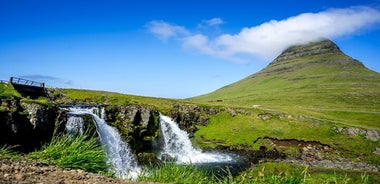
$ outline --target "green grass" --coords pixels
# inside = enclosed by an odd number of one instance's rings
[[[227,171],[227,176],[222,178],[215,175],[205,170],[200,169],[195,166],[191,165],[179,165],[172,163],[167,163],[158,167],[151,168],[147,168],[143,174],[139,176],[138,181],[148,181],[164,183],[176,183],[199,184],[215,183],[226,184],[251,183],[255,183],[259,184],[264,183],[285,184],[295,184],[301,182],[302,176],[297,173],[283,175],[282,173],[278,174],[274,173],[270,174],[260,177],[252,177],[251,173],[242,173],[241,175],[234,177]]]
[[[208,183],[211,179],[206,172],[196,168],[195,166],[189,165],[178,165],[174,163],[167,163],[162,165],[150,168],[145,168],[144,171],[138,178],[139,181],[150,181],[162,183]]]
[[[380,118],[380,74],[363,67],[360,63],[353,60],[342,53],[327,53],[313,56],[307,56],[290,60],[286,62],[270,65],[261,71],[234,83],[219,89],[211,93],[189,99],[194,102],[213,104],[223,104],[229,106],[236,106],[251,107],[259,105],[266,109],[280,110],[289,113],[296,111],[302,111],[308,115],[317,115],[318,118],[326,119],[349,125],[367,128],[380,129],[380,124],[377,123]],[[215,102],[218,100],[223,100],[223,102]]]
[[[230,147],[230,146],[248,149],[257,149],[261,145],[271,145],[261,137],[270,137],[284,139],[314,140],[329,145],[336,150],[343,156],[353,160],[357,158],[363,161],[380,166],[380,158],[372,153],[375,147],[380,147],[380,141],[375,142],[367,140],[359,136],[351,136],[335,133],[330,126],[359,125],[355,122],[343,122],[347,116],[354,121],[361,121],[370,123],[359,126],[373,127],[372,116],[376,116],[376,112],[347,110],[318,108],[312,107],[299,107],[295,106],[281,107],[268,105],[257,108],[248,107],[240,104],[206,103],[198,103],[199,106],[217,107],[221,109],[231,107],[239,107],[243,106],[247,114],[239,114],[234,117],[225,112],[210,116],[210,123],[206,126],[198,126],[199,130],[195,134],[194,142],[203,147],[212,148],[220,145]],[[146,175],[139,176],[141,181],[188,183],[321,183],[325,181],[341,183],[353,183],[357,182],[368,183],[374,181],[373,176],[355,172],[326,170],[318,169],[309,170],[306,176],[303,167],[289,166],[285,163],[280,163],[265,165],[265,163],[250,169],[235,177],[229,176],[223,179],[217,180],[210,174],[191,166],[179,166],[172,164],[146,169]],[[78,138],[71,140],[65,137],[55,139],[41,150],[32,153],[26,156],[40,161],[66,168],[82,169],[93,172],[108,172],[108,167],[105,163],[104,152],[94,139]],[[99,91],[65,89],[62,94],[58,95],[60,103],[69,102],[85,102],[118,105],[138,104],[151,105],[163,111],[170,109],[173,104],[192,104],[186,101],[167,99],[143,97]],[[299,152],[299,147],[288,147],[281,150],[291,155]],[[270,118],[266,121],[259,118],[259,114],[269,114]]]
[[[351,136],[341,133],[336,133],[331,127],[335,124],[323,122],[312,122],[304,118],[299,119],[295,118],[287,119],[288,115],[277,114],[273,113],[271,118],[267,120],[263,120],[258,117],[263,111],[253,112],[248,115],[240,114],[234,117],[231,116],[227,113],[221,113],[210,117],[210,121],[208,126],[198,126],[199,130],[195,134],[194,142],[203,147],[214,148],[218,146],[223,146],[250,149],[258,149],[260,145],[265,145],[271,148],[271,144],[261,138],[268,137],[282,139],[294,139],[308,141],[316,141],[328,145],[345,157],[353,159],[359,158],[369,163],[380,165],[380,158],[376,155],[372,153],[376,147],[380,147],[380,141],[372,141],[359,136]],[[289,153],[289,149],[295,154],[299,150],[289,147],[289,148],[280,148]]]
[[[56,165],[63,168],[81,169],[90,172],[107,172],[109,167],[106,163],[106,158],[105,153],[101,146],[98,143],[96,138],[85,136],[87,135],[72,137],[67,136],[69,135],[64,135],[61,137],[56,137],[48,144],[44,146],[41,150],[33,152],[28,154],[27,157],[43,162]]]
[[[267,137],[282,139],[292,139],[308,141],[315,141],[329,146],[333,150],[325,154],[328,159],[341,158],[347,158],[353,161],[366,162],[375,165],[380,165],[380,157],[372,153],[380,145],[380,141],[371,141],[361,136],[350,136],[343,133],[336,133],[331,127],[355,127],[380,130],[380,73],[371,71],[342,53],[328,53],[318,55],[308,56],[270,65],[261,71],[246,78],[208,94],[186,100],[156,98],[137,96],[101,91],[67,89],[57,90],[51,89],[58,104],[84,103],[108,105],[123,105],[138,104],[152,106],[164,114],[172,109],[174,104],[196,105],[221,109],[226,108],[244,108],[248,113],[240,113],[233,117],[225,112],[210,116],[208,126],[199,126],[192,141],[202,148],[215,148],[219,146],[230,147],[252,150],[257,149],[262,145],[277,149],[295,157],[300,154],[300,146],[281,147],[272,145],[270,141],[262,138]],[[191,183],[207,183],[211,181],[221,183],[379,183],[378,177],[370,173],[312,168],[307,169],[303,167],[285,163],[266,163],[260,164],[233,178],[231,176],[219,181],[212,180],[202,171],[189,166],[178,166],[171,164],[146,170],[148,174],[139,178],[144,181]],[[60,151],[72,146],[66,142],[60,149],[45,148],[52,151],[40,151],[34,158],[40,157],[47,162],[55,164],[65,163],[59,158],[69,154],[56,154]],[[11,86],[0,84],[0,98],[5,99],[22,98]],[[75,156],[81,154],[75,153],[66,160],[72,160],[61,166],[66,167],[80,167]],[[263,114],[269,115],[268,121],[259,117]],[[55,139],[56,144],[61,144]]]
[[[14,151],[12,146],[6,145],[0,145],[0,160],[3,159],[16,159],[20,157],[20,155],[16,152]]]
[[[310,168],[294,164],[288,163],[269,162],[265,163],[259,164],[249,170],[242,173],[238,177],[234,178],[234,183],[306,183],[304,184],[339,183],[354,184],[359,183],[363,184],[378,183],[380,179],[379,173],[368,173],[359,171],[341,170],[330,169],[314,168]],[[247,182],[241,182],[243,181],[249,181]]]
[[[59,97],[56,101],[61,104],[82,103],[96,104],[109,105],[124,105],[139,104],[143,105],[152,106],[156,108],[162,112],[165,112],[171,109],[173,104],[186,103],[185,101],[180,100],[151,97],[137,96],[111,92],[90,90],[68,89],[63,89]]]
[[[204,170],[198,169],[194,166],[190,165],[177,165],[173,163],[169,163],[159,166],[151,168],[146,168],[144,173],[138,177],[138,181],[143,181],[165,183],[186,183],[191,184],[195,183],[200,184],[204,183],[235,184],[243,184],[247,183],[254,184],[304,184],[337,183],[354,184],[358,183],[365,184],[376,183],[380,181],[380,177],[379,173],[369,173],[357,171],[341,170],[315,168],[311,168],[289,163],[268,162],[266,163],[258,164],[234,177],[229,173],[225,178],[216,177],[215,175]]]
[[[21,95],[14,89],[12,85],[5,83],[0,83],[0,99],[9,99],[11,100],[15,98],[21,98]]]

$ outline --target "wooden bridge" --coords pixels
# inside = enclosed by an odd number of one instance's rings
[[[22,95],[24,96],[28,96],[32,98],[37,98],[40,96],[49,97],[48,93],[45,87],[45,83],[41,82],[38,82],[20,78],[12,77],[11,77],[9,81],[9,82],[14,88],[16,90]]]

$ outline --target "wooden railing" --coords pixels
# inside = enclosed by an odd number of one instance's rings
[[[41,82],[38,82],[20,78],[15,77],[11,77],[9,82],[14,88],[16,90],[21,94],[24,96],[28,96],[32,98],[37,98],[40,96],[50,97],[49,96],[48,92],[45,87],[45,83]]]
[[[33,86],[40,87],[44,88],[45,86],[46,85],[42,82],[38,82],[25,79],[13,77],[10,78],[10,83],[13,84],[24,85]]]

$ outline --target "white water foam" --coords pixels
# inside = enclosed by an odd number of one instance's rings
[[[107,125],[104,119],[105,115],[105,111],[104,108],[101,108],[99,113],[99,109],[95,107],[87,108],[70,107],[65,109],[69,111],[68,115],[76,115],[72,117],[74,117],[86,114],[89,114],[93,116],[98,134],[101,142],[106,151],[107,158],[107,162],[112,166],[112,170],[117,177],[133,179],[137,178],[141,170],[132,154],[130,149],[128,145],[121,138],[116,128]],[[100,117],[96,114],[100,114]]]
[[[202,150],[194,148],[191,142],[187,133],[179,128],[176,122],[175,122],[169,117],[160,114],[160,126],[162,133],[163,142],[164,144],[162,150],[159,155],[159,159],[165,155],[169,155],[170,157],[175,159],[177,163],[193,164],[202,163],[228,162],[234,159],[229,155],[218,153],[210,153],[202,152]]]
[[[66,125],[66,129],[69,135],[69,136],[73,136],[77,134],[81,135],[83,134],[84,124],[83,126],[83,121],[82,117],[74,116],[70,116],[67,121]]]

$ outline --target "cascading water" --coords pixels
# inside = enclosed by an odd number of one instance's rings
[[[83,121],[82,117],[76,116],[69,116],[69,117],[66,124],[66,129],[70,137],[71,136],[78,134],[81,135],[83,134],[84,124],[83,126]]]
[[[67,108],[69,116],[69,121],[71,120],[74,122],[80,122],[79,118],[81,119],[80,115],[89,114],[93,116],[96,127],[101,143],[106,150],[108,162],[112,166],[112,170],[116,176],[123,178],[136,178],[141,171],[141,170],[138,166],[137,162],[134,158],[128,145],[121,139],[120,135],[116,129],[106,124],[105,119],[105,112],[104,108],[100,108],[100,113],[99,108],[93,107],[89,108],[85,108],[71,107],[72,108]],[[82,121],[82,128],[83,126],[83,119]],[[100,116],[99,118],[98,113]]]
[[[224,162],[228,162],[233,160],[231,156],[229,155],[218,153],[205,153],[198,149],[195,149],[189,139],[187,132],[181,130],[175,122],[169,117],[160,114],[160,125],[162,133],[163,145],[164,143],[162,150],[159,155],[159,159],[167,155],[175,159],[179,163],[195,163],[193,164],[202,163],[209,163]]]

